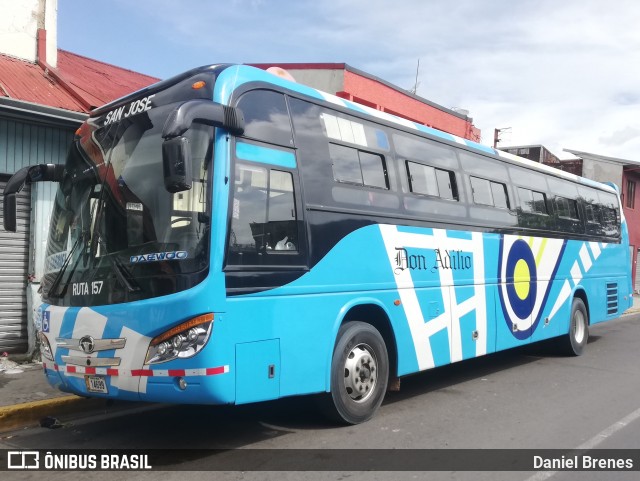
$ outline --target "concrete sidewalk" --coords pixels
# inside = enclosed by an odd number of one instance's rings
[[[17,363],[5,357],[0,357],[0,433],[9,431],[32,425],[39,425],[41,419],[48,417],[55,418],[62,415],[96,409],[106,406],[106,401],[102,399],[88,399],[64,393],[50,386],[45,377],[41,363]]]

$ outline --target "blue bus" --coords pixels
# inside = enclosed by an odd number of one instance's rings
[[[542,340],[573,356],[583,353],[591,325],[618,317],[632,304],[628,235],[616,188],[584,179],[360,105],[245,65],[211,65],[163,81],[97,109],[78,130],[64,165],[38,165],[20,170],[10,179],[4,193],[4,228],[15,231],[15,195],[27,182],[59,182],[50,224],[40,306],[35,319],[46,378],[60,390],[83,396],[176,403],[241,404],[316,393],[325,412],[340,423],[357,424],[373,417],[388,389],[398,388],[402,376]]]

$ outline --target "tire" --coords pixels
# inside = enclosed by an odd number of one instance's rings
[[[583,352],[588,342],[589,334],[589,321],[587,309],[581,298],[574,298],[573,300],[569,325],[569,330],[568,334],[560,339],[560,347],[563,354],[571,356],[580,356]]]
[[[344,324],[339,330],[333,354],[330,379],[331,384],[330,391],[321,400],[321,406],[327,417],[342,424],[359,424],[372,418],[382,402],[387,388],[389,371],[388,354],[383,338],[377,330],[369,324],[357,321],[352,321]]]

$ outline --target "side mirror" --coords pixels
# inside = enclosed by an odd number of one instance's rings
[[[162,148],[164,179],[165,187],[168,192],[173,193],[190,190],[192,186],[192,162],[190,146],[188,139],[182,136],[191,126],[194,122],[227,129],[234,135],[241,135],[244,130],[244,117],[240,110],[212,102],[208,100],[191,100],[182,103],[172,111],[164,125],[162,136],[164,140]]]
[[[55,164],[40,164],[32,166],[26,167],[19,170],[8,180],[3,193],[4,200],[3,209],[3,224],[6,231],[16,232],[16,194],[20,192],[26,184],[48,181],[59,182],[64,178],[64,166]]]
[[[164,141],[162,147],[164,178],[164,182],[166,190],[171,193],[176,193],[192,189],[192,162],[190,145],[188,139],[182,136],[178,136]]]
[[[206,100],[190,100],[179,105],[169,116],[164,126],[162,136],[163,138],[168,139],[180,136],[190,128],[191,124],[195,122],[216,127],[221,127],[227,129],[232,135],[241,135],[244,131],[244,117],[242,113],[239,109],[226,106]]]
[[[16,193],[5,194],[3,201],[3,218],[4,230],[12,232],[16,232]]]

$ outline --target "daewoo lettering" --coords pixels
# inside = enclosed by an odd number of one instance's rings
[[[154,262],[166,260],[180,260],[188,258],[188,252],[184,251],[174,251],[172,252],[162,252],[146,254],[138,255],[130,257],[130,263],[135,263]]]

